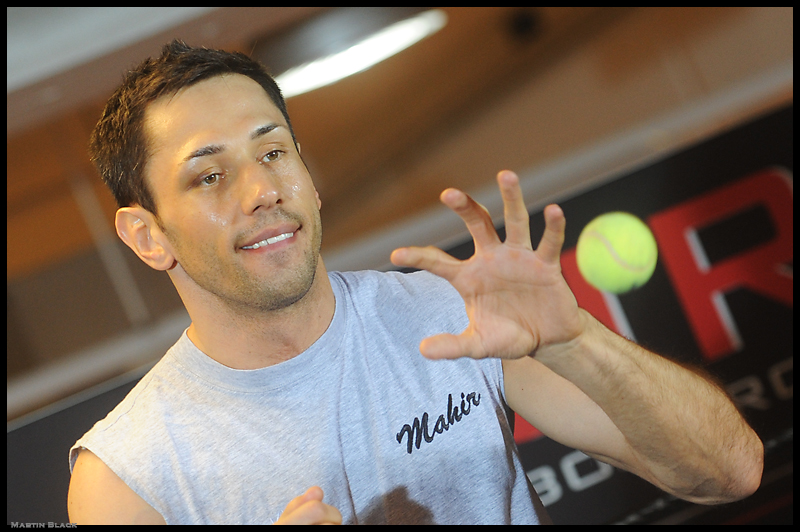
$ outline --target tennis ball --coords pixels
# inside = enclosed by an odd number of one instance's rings
[[[577,264],[580,272],[587,282],[599,290],[621,294],[643,285],[649,280],[655,268],[657,257],[657,246],[653,235],[647,225],[634,215],[624,212],[608,212],[597,217],[584,227],[578,239],[576,254]]]

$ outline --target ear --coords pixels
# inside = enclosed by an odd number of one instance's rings
[[[157,223],[154,215],[140,206],[118,208],[115,220],[115,226],[119,237],[138,255],[141,260],[154,269],[164,271],[172,268],[176,261],[165,235]]]

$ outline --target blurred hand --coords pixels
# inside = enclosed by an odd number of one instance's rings
[[[293,499],[289,502],[280,517],[274,524],[279,525],[320,525],[324,524],[335,525],[340,525],[342,522],[342,517],[339,511],[334,507],[322,502],[324,495],[322,488],[315,486],[307,490],[304,494]]]

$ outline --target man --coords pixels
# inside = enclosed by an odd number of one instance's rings
[[[194,49],[176,41],[132,72],[110,101],[92,139],[93,157],[120,204],[115,223],[119,236],[148,266],[168,272],[193,321],[183,336],[119,406],[75,444],[71,452],[70,518],[79,523],[505,523],[539,522],[547,518],[522,469],[506,415],[506,404],[551,438],[637,475],[684,500],[711,504],[744,498],[760,485],[763,446],[722,391],[698,375],[613,334],[577,305],[559,270],[565,220],[558,205],[545,208],[546,229],[536,250],[532,250],[527,212],[515,174],[501,171],[497,180],[504,201],[507,239],[500,242],[486,210],[455,188],[444,191],[440,199],[463,219],[475,242],[475,256],[461,262],[434,248],[401,248],[392,253],[393,264],[426,270],[431,273],[327,272],[320,257],[320,199],[302,160],[281,95],[261,67],[240,54]]]

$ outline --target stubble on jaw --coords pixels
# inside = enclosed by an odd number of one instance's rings
[[[228,268],[224,267],[224,263],[215,259],[215,252],[212,245],[206,243],[192,250],[183,240],[167,227],[162,229],[175,250],[178,262],[187,276],[201,289],[213,295],[226,306],[238,314],[246,315],[278,311],[289,308],[305,297],[313,285],[319,264],[322,234],[321,221],[318,211],[314,212],[314,220],[308,224],[300,215],[282,211],[277,215],[283,221],[294,221],[306,231],[312,231],[312,243],[304,252],[299,266],[283,265],[279,257],[275,257],[274,268],[284,274],[290,267],[295,269],[290,275],[275,276],[269,280],[261,280],[242,267],[241,263],[230,262]]]

